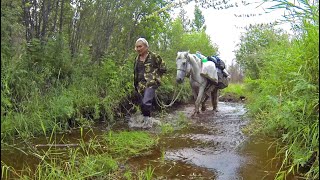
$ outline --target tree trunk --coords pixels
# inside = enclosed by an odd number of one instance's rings
[[[41,32],[40,37],[42,41],[45,41],[46,37],[48,23],[48,19],[51,8],[51,4],[49,0],[48,2],[45,0],[43,2],[43,8],[42,15],[43,19],[42,28]]]
[[[52,28],[50,32],[53,33],[49,35],[51,36],[56,33],[56,26],[58,19],[57,20],[58,16],[59,2],[59,0],[54,0],[53,4],[55,4],[54,11],[54,15]]]
[[[63,27],[63,14],[64,10],[63,12],[64,6],[64,0],[61,0],[61,5],[60,18],[59,33],[60,35],[62,33]]]
[[[30,18],[30,8],[26,7],[27,1],[28,0],[22,0],[23,7],[24,13],[23,12],[24,16],[23,19],[24,25],[26,29],[25,36],[26,36],[26,40],[29,41],[32,39],[32,32],[30,26],[31,23]]]

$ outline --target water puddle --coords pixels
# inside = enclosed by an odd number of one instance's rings
[[[219,102],[218,107],[219,111],[215,113],[210,110],[205,111],[195,118],[190,118],[193,111],[193,105],[186,105],[171,113],[164,120],[170,122],[183,114],[187,117],[189,124],[186,128],[175,131],[170,134],[160,136],[159,145],[149,153],[134,157],[126,161],[125,165],[137,170],[146,168],[151,165],[154,169],[154,179],[215,179],[219,180],[240,179],[252,180],[257,179],[273,179],[276,172],[277,165],[277,161],[271,163],[269,160],[274,157],[275,149],[269,149],[271,139],[248,138],[242,133],[241,129],[246,125],[248,121],[245,116],[246,110],[243,104]],[[23,152],[8,147],[1,150],[1,160],[16,169],[22,169],[24,165],[36,165],[40,161],[36,158],[28,154],[33,152]],[[76,130],[71,133],[55,136],[57,144],[77,144],[81,138],[80,134],[80,130]],[[99,124],[92,131],[84,132],[84,139],[88,141],[95,136],[107,132],[108,128],[103,124]],[[112,127],[118,130],[128,130],[128,124],[121,122]],[[38,138],[29,144],[46,144],[48,138]],[[73,147],[60,147],[61,150]],[[46,147],[36,147],[40,149]],[[21,149],[27,149],[22,146]]]

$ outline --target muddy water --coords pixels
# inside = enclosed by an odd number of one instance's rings
[[[161,138],[162,155],[166,162],[171,162],[170,166],[166,165],[161,165],[157,159],[152,159],[154,163],[144,159],[145,157],[134,158],[128,162],[137,166],[149,164],[155,167],[154,173],[156,177],[165,177],[169,179],[213,179],[230,180],[243,179],[247,180],[266,179],[274,179],[276,171],[279,161],[268,161],[274,156],[275,152],[272,148],[268,149],[273,140],[261,139],[257,137],[249,139],[243,134],[241,130],[248,122],[245,116],[246,111],[243,104],[218,102],[219,111],[215,113],[209,110],[201,114],[196,118],[192,118],[189,127],[174,134],[166,137]],[[183,113],[188,117],[190,117],[193,109],[193,105],[189,105],[175,112],[175,114]]]
[[[241,132],[241,127],[246,124],[246,120],[240,118],[246,113],[242,105],[219,103],[219,110],[214,116],[212,111],[208,111],[201,115],[196,119],[194,121],[194,127],[190,129],[190,131],[180,135],[176,138],[189,139],[197,143],[201,142],[202,146],[192,147],[183,147],[171,149],[165,153],[167,159],[183,161],[189,164],[193,164],[200,167],[204,167],[216,173],[216,179],[235,179],[239,177],[237,171],[245,163],[245,158],[237,153],[237,149],[241,143],[245,141],[245,137]],[[190,112],[188,107],[185,112]],[[200,131],[197,129],[203,129]]]
[[[187,117],[189,124],[185,129],[178,130],[171,134],[160,136],[159,145],[150,152],[130,159],[123,165],[129,166],[133,169],[138,171],[150,166],[154,168],[154,179],[209,179],[226,180],[243,179],[247,180],[266,179],[274,179],[276,171],[279,161],[269,161],[275,154],[275,150],[269,147],[272,139],[262,139],[258,137],[248,138],[242,133],[241,129],[249,122],[245,116],[246,110],[243,104],[219,102],[218,107],[218,112],[214,113],[209,109],[195,118],[190,118],[193,109],[193,105],[186,105],[161,119],[162,121],[171,122],[177,119],[182,113]],[[35,166],[38,162],[37,159],[20,151],[7,147],[1,150],[1,160],[8,165],[12,166],[19,170],[26,164]],[[57,143],[64,144],[76,144],[80,138],[80,131],[76,130],[71,133],[56,136]],[[85,133],[87,141],[93,136],[106,132],[108,128],[101,124],[91,132]],[[45,144],[48,140],[45,138],[40,138],[32,142],[32,144]],[[119,129],[128,129],[127,124],[119,123],[113,127]],[[21,144],[20,149],[29,149]],[[151,133],[158,133],[151,128]]]

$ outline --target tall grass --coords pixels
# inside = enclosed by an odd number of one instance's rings
[[[62,149],[56,149],[55,144],[61,140],[55,139],[53,132],[48,139],[48,147],[44,149],[38,149],[31,146],[28,147],[28,155],[33,156],[40,160],[36,167],[25,165],[23,169],[18,171],[2,162],[2,173],[1,178],[4,179],[66,179],[118,179],[132,177],[131,171],[123,172],[124,170],[119,169],[119,164],[123,164],[127,159],[138,154],[149,150],[157,144],[157,138],[152,136],[145,132],[139,131],[134,131],[130,132],[111,132],[97,136],[91,137],[89,141],[83,139],[84,135],[79,141],[79,146],[72,148]],[[152,179],[154,168],[148,167],[146,169],[138,172],[136,172],[136,177],[144,179]]]
[[[221,91],[220,95],[224,95],[230,93],[236,95],[237,97],[242,96],[246,96],[246,94],[247,94],[245,85],[242,83],[231,83],[233,84],[229,84],[227,88],[221,90]]]
[[[158,138],[153,138],[148,134],[142,131],[134,131],[130,132],[124,131],[117,133],[111,131],[103,137],[106,141],[109,147],[110,154],[111,153],[116,155],[120,153],[123,157],[136,155],[153,146],[158,143]]]
[[[299,18],[292,23],[296,30],[297,35],[289,43],[284,41],[276,42],[270,45],[259,52],[259,56],[266,61],[260,72],[260,78],[256,80],[247,79],[246,82],[251,87],[251,91],[248,106],[250,113],[255,119],[251,127],[251,133],[262,133],[277,137],[280,145],[278,155],[282,157],[283,161],[282,166],[277,175],[277,179],[285,179],[288,175],[301,173],[301,169],[308,165],[307,171],[302,174],[307,179],[319,179],[319,147],[318,143],[319,137],[319,84],[318,80],[319,76],[319,25],[318,21],[319,13],[318,3],[312,4],[305,0],[298,1],[299,4],[293,4],[283,0],[278,0],[279,4],[272,8],[280,8],[285,7],[291,9],[292,13],[290,17],[294,17],[295,13]],[[309,165],[311,159],[315,159]]]
[[[88,120],[95,120],[104,115],[108,119],[112,121],[115,115],[115,111],[118,107],[121,100],[133,89],[128,85],[130,72],[124,67],[120,67],[121,71],[114,71],[110,69],[118,69],[111,60],[106,60],[105,66],[91,66],[91,68],[82,69],[80,72],[74,72],[73,81],[67,85],[61,84],[45,92],[42,90],[36,91],[24,89],[15,89],[20,91],[16,93],[21,102],[15,104],[17,110],[8,108],[9,105],[6,105],[5,114],[2,114],[1,123],[1,130],[2,128],[1,138],[7,140],[19,134],[25,137],[29,137],[45,133],[51,131],[56,124],[58,125],[58,130],[61,131],[67,130],[71,124],[81,124],[85,121],[80,121],[84,118]],[[24,77],[26,82],[30,81],[28,77]],[[36,85],[35,89],[39,89],[40,85]],[[20,83],[19,87],[24,85]],[[10,105],[10,102],[5,103]],[[44,127],[46,130],[42,131]],[[87,76],[84,76],[85,72]]]
[[[84,51],[82,56],[71,62],[66,47],[58,56],[65,56],[59,62],[52,51],[58,48],[56,42],[50,42],[46,47],[41,47],[40,43],[35,40],[30,45],[30,52],[20,58],[20,64],[12,64],[10,59],[4,59],[5,68],[2,68],[2,72],[7,75],[2,75],[1,104],[1,138],[7,141],[21,135],[25,138],[39,135],[50,132],[57,125],[57,130],[63,132],[74,126],[85,126],[100,119],[106,120],[110,123],[114,122],[116,117],[123,117],[125,112],[121,112],[121,105],[126,104],[133,104],[131,98],[134,90],[132,82],[133,76],[133,60],[135,54],[131,54],[125,64],[119,64],[114,60],[103,56],[99,64],[92,63],[88,59],[88,52]],[[158,97],[165,103],[171,102],[172,93],[175,89],[175,71],[171,68],[168,73],[163,78],[162,85],[157,92]],[[189,100],[191,91],[188,83],[185,83],[183,90],[180,95],[178,101],[185,101]],[[169,67],[174,67],[174,61],[167,61]]]

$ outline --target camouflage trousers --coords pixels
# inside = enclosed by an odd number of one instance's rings
[[[153,88],[146,88],[143,93],[144,94],[140,94],[140,105],[141,111],[144,117],[145,116],[149,116],[151,115],[152,105],[153,100],[155,96],[155,89]]]

